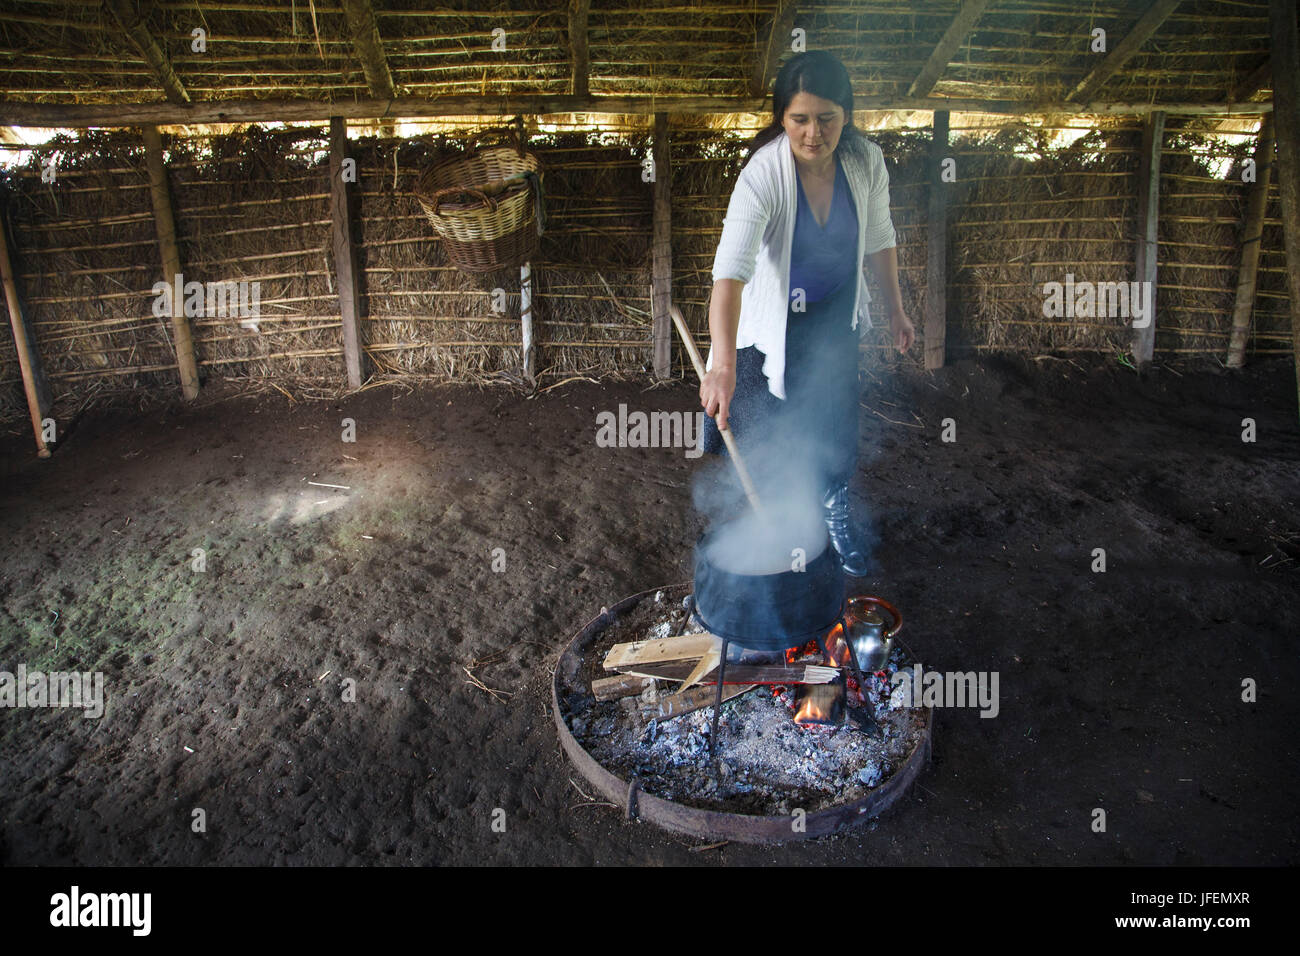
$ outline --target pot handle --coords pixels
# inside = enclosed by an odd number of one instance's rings
[[[903,622],[902,615],[895,606],[879,597],[863,595],[855,597],[850,600],[850,605],[857,602],[879,607],[889,614],[893,623],[884,634],[884,639],[892,639],[901,629]]]

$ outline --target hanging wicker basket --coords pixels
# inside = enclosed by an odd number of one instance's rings
[[[514,125],[483,130],[471,137],[466,154],[433,165],[421,175],[414,193],[442,241],[450,259],[462,272],[481,273],[517,266],[536,255],[545,220],[541,183],[543,169],[537,157],[523,149],[522,118]],[[513,145],[482,146],[480,140],[503,135],[513,138]]]

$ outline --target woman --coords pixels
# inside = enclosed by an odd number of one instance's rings
[[[901,354],[911,347],[916,332],[903,307],[899,286],[895,234],[888,210],[888,177],[881,150],[852,125],[853,92],[843,63],[825,50],[793,55],[782,67],[775,81],[772,123],[755,137],[732,193],[715,259],[709,321],[712,345],[700,396],[706,415],[703,450],[717,454],[725,450],[718,429],[729,425],[742,452],[776,444],[811,473],[822,498],[832,542],[849,574],[862,575],[869,569],[866,551],[850,524],[848,484],[856,468],[858,433],[858,320],[870,327],[864,256],[885,295],[894,343]]]

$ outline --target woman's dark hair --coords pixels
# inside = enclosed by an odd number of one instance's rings
[[[784,63],[776,76],[773,92],[773,120],[751,140],[742,169],[759,149],[784,132],[783,124],[784,114],[794,96],[801,92],[806,92],[836,103],[844,109],[845,123],[841,136],[851,140],[864,136],[853,124],[853,92],[848,72],[840,60],[831,52],[818,50],[800,53],[793,56]]]

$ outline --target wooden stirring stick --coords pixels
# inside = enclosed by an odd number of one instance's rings
[[[719,431],[737,471],[748,500],[755,511],[761,514],[763,509],[750,475],[744,464],[733,436],[729,428],[720,426]],[[702,383],[706,373],[704,364],[694,342],[691,334],[680,311],[676,305],[670,305],[670,314],[689,355],[698,376]]]

